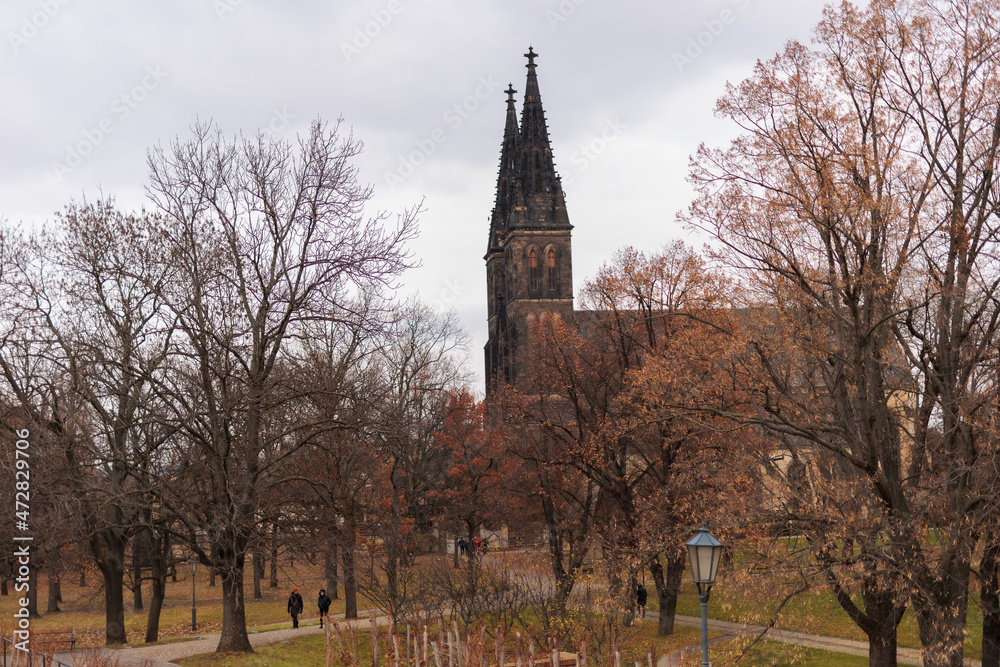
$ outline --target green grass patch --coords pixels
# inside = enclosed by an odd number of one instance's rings
[[[818,587],[813,590],[797,595],[783,606],[777,625],[779,629],[867,642],[867,636],[850,620],[827,587]],[[708,608],[709,618],[758,625],[768,625],[785,594],[772,580],[762,579],[756,594],[751,595],[728,585],[724,573],[713,588]],[[964,657],[975,659],[981,658],[982,630],[982,615],[977,591],[970,591]],[[921,648],[916,617],[909,606],[898,628],[898,644],[901,648]],[[683,615],[701,617],[700,605],[694,583],[684,581],[676,612]],[[651,588],[649,609],[658,609],[655,591]],[[856,599],[857,604],[863,608],[861,601]]]
[[[782,642],[770,641],[759,642],[752,647],[741,657],[746,642],[736,640],[729,642],[720,642],[710,647],[710,659],[715,665],[731,664],[740,656],[738,664],[742,667],[769,667],[777,665],[795,665],[801,667],[867,667],[869,662],[866,656],[858,656],[790,645]],[[701,665],[700,650],[686,664]]]

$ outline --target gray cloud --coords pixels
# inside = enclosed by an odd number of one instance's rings
[[[367,147],[360,163],[363,177],[377,186],[377,207],[396,211],[426,197],[421,238],[413,245],[424,266],[406,277],[406,288],[433,302],[460,277],[463,287],[448,298],[473,336],[473,372],[481,373],[481,347],[485,340],[485,276],[482,262],[504,117],[504,95],[492,85],[524,87],[524,53],[530,43],[540,55],[538,73],[558,170],[567,177],[567,199],[574,230],[575,283],[579,286],[620,245],[656,247],[684,232],[672,224],[674,213],[687,204],[686,160],[699,141],[722,142],[733,132],[710,113],[727,80],[747,76],[756,60],[769,58],[789,39],[807,40],[823,4],[818,0],[721,0],[678,2],[583,0],[501,1],[367,0],[350,4],[315,0],[174,0],[169,3],[123,3],[106,0],[7,0],[0,22],[5,39],[0,52],[0,87],[6,99],[0,114],[0,185],[1,217],[38,225],[72,198],[102,190],[127,206],[141,206],[146,148],[185,134],[197,117],[215,119],[227,132],[275,131],[291,138],[314,118],[343,118]],[[93,138],[106,120],[113,125],[75,168],[56,177],[54,167]],[[391,189],[386,177],[423,148],[420,164]],[[599,151],[586,152],[616,119],[624,128]],[[701,39],[700,53],[678,71],[674,55]],[[150,69],[166,74],[151,87]]]

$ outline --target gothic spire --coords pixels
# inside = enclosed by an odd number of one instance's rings
[[[554,194],[561,191],[555,172],[552,154],[537,80],[535,58],[539,56],[530,46],[528,53],[524,54],[528,61],[526,67],[528,71],[521,120],[521,139],[520,143],[521,183],[525,196],[530,197],[541,193]]]
[[[514,95],[517,91],[510,84],[505,92],[507,96],[507,106],[505,126],[499,166],[495,205],[492,217],[488,252],[500,249],[500,240],[506,227],[515,195],[519,134]]]

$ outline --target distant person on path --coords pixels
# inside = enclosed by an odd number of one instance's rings
[[[646,606],[648,594],[643,584],[639,583],[638,585],[636,598],[638,607],[641,612],[641,618],[645,617]]]
[[[332,601],[324,589],[320,589],[318,598],[319,618],[319,624],[320,628],[324,628],[324,618],[328,616],[329,609]]]
[[[463,537],[458,540],[458,544],[460,555],[464,556],[468,556],[469,552],[469,548],[468,541]]]
[[[298,592],[298,588],[294,587],[288,599],[288,612],[292,617],[293,625],[293,629],[298,629],[298,616],[304,608],[304,604],[303,599]]]

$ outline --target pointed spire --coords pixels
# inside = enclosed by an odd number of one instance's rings
[[[510,83],[506,92],[507,96],[507,106],[505,126],[498,175],[495,205],[491,221],[491,229],[487,253],[501,249],[500,240],[505,230],[513,203],[516,187],[519,132],[514,96],[516,92]]]
[[[560,189],[555,172],[546,123],[542,106],[536,73],[536,65],[534,61],[538,55],[529,45],[529,52],[523,55],[528,59],[528,70],[521,121],[521,133],[520,152],[522,187],[525,195],[530,196],[541,193],[555,194]]]
[[[508,90],[504,91],[507,95],[507,108],[503,150],[507,149],[509,144],[511,149],[516,148],[516,143],[519,131],[516,113],[515,102],[513,95],[517,92],[509,82]],[[513,151],[510,156],[513,157]]]

